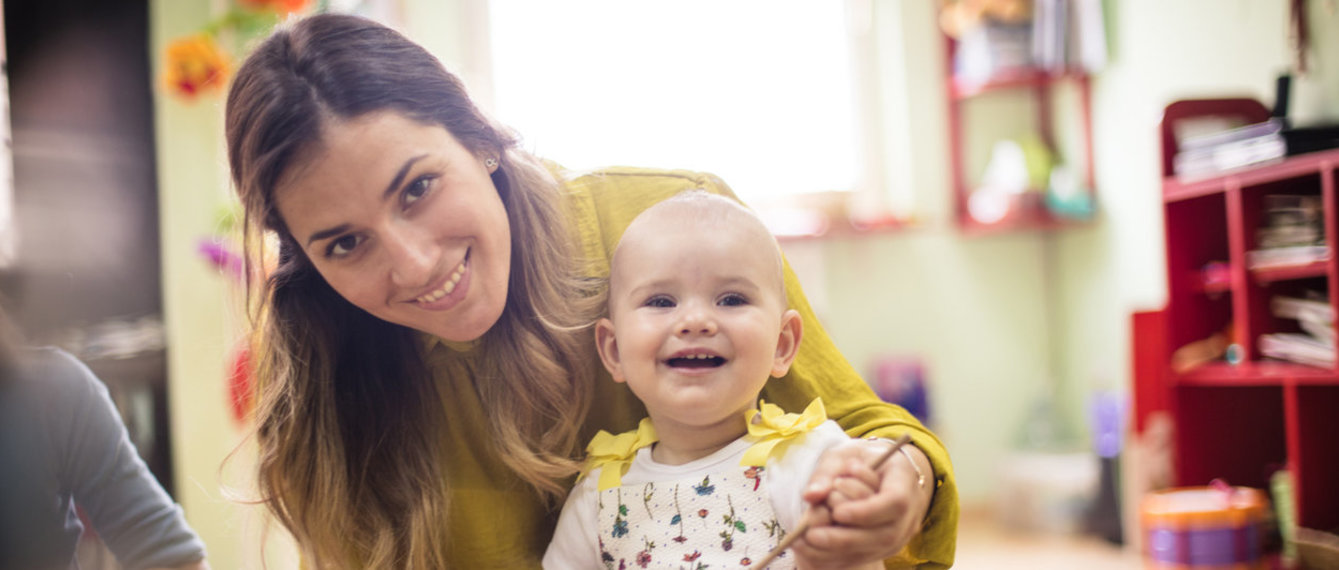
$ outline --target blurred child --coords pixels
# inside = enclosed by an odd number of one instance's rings
[[[586,473],[568,497],[543,563],[549,569],[645,567],[741,567],[763,558],[799,521],[806,506],[800,495],[823,451],[851,440],[836,423],[828,420],[820,400],[815,400],[800,414],[786,414],[773,404],[759,404],[758,395],[769,379],[787,374],[802,336],[800,315],[786,305],[781,254],[775,241],[758,218],[735,201],[697,191],[677,195],[646,210],[631,222],[612,257],[608,293],[609,316],[596,325],[596,341],[603,363],[616,382],[624,382],[645,405],[649,415],[636,431],[614,436],[602,431],[589,444]],[[878,478],[845,478],[838,490],[854,498],[874,494]],[[770,567],[793,567],[795,560],[789,552]]]
[[[185,521],[181,510],[164,491],[137,453],[106,389],[86,366],[59,348],[24,348],[9,326],[4,310],[0,307],[0,467],[0,568],[47,569],[79,568],[75,550],[84,529],[75,507],[81,507],[121,567],[130,569],[157,568],[208,570],[203,543]]]

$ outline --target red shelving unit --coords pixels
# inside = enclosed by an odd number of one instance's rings
[[[1173,175],[1174,125],[1179,121],[1207,115],[1236,116],[1247,122],[1259,122],[1270,116],[1266,107],[1251,99],[1182,100],[1167,106],[1161,125],[1163,155],[1162,184],[1166,232],[1168,304],[1164,311],[1135,315],[1136,429],[1142,429],[1150,412],[1167,411],[1176,423],[1174,476],[1178,485],[1202,485],[1221,477],[1233,484],[1267,489],[1270,474],[1285,466],[1293,475],[1298,525],[1325,530],[1339,528],[1339,392],[1339,368],[1310,366],[1266,359],[1258,348],[1261,334],[1297,331],[1296,321],[1272,316],[1269,300],[1276,294],[1294,295],[1304,289],[1326,291],[1332,301],[1339,300],[1339,263],[1335,258],[1264,270],[1249,270],[1246,265],[1247,252],[1256,248],[1255,235],[1263,220],[1264,197],[1273,194],[1312,195],[1322,198],[1326,242],[1334,247],[1339,230],[1335,183],[1339,165],[1339,150],[1312,153],[1192,181],[1181,180]],[[1242,357],[1240,363],[1214,362],[1176,374],[1169,365],[1174,350],[1229,328]],[[1209,286],[1200,278],[1202,267],[1215,262],[1228,264],[1229,280]]]
[[[1077,86],[1082,134],[1081,149],[1083,180],[1091,198],[1095,197],[1095,182],[1091,125],[1091,92],[1089,75],[1079,72],[1053,72],[1032,68],[1013,69],[1001,71],[985,81],[964,81],[953,73],[957,42],[946,34],[945,39],[947,68],[945,89],[947,93],[951,168],[956,222],[965,233],[976,234],[1015,230],[1052,230],[1086,222],[1055,215],[1044,202],[1041,192],[1031,191],[1008,198],[1006,214],[998,220],[986,223],[975,219],[968,210],[969,199],[974,189],[968,175],[965,156],[965,106],[975,99],[997,93],[1022,90],[1031,92],[1031,103],[1036,106],[1036,132],[1053,152],[1064,154],[1057,148],[1051,116],[1053,103],[1052,90],[1058,83],[1069,82]]]

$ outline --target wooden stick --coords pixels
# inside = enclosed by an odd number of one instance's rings
[[[777,558],[807,531],[811,522],[807,512],[797,526],[779,542],[777,546],[770,551],[767,556],[751,566],[749,570],[762,570]],[[910,441],[909,435],[904,435],[892,442],[890,447],[870,464],[871,469],[876,470],[904,445]]]

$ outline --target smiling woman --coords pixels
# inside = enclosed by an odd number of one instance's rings
[[[590,318],[565,225],[558,216],[553,179],[534,159],[513,150],[510,136],[477,112],[460,83],[431,56],[386,27],[358,18],[325,14],[280,29],[241,65],[228,99],[227,132],[233,178],[246,210],[249,250],[263,246],[262,231],[273,231],[279,245],[278,265],[259,288],[255,310],[257,382],[263,388],[256,411],[262,497],[292,533],[306,557],[320,566],[414,567],[421,568],[525,565],[544,523],[542,495],[562,493],[561,477],[575,469],[569,455],[590,400],[590,361],[576,357],[589,342],[579,327]],[[436,339],[474,341],[484,359],[461,353],[441,361],[450,351]],[[448,494],[449,489],[534,489],[533,493]],[[442,546],[448,520],[464,521],[449,528],[460,542]],[[481,515],[509,513],[486,524]],[[491,379],[470,387],[475,375]]]

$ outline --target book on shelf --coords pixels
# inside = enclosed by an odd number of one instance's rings
[[[1310,292],[1307,297],[1276,295],[1271,298],[1270,311],[1276,318],[1296,320],[1303,333],[1277,333],[1261,335],[1259,345],[1262,354],[1268,357],[1322,367],[1333,367],[1335,362],[1334,310],[1331,303],[1320,294]]]
[[[1263,223],[1256,233],[1256,244],[1262,248],[1270,248],[1296,246],[1325,245],[1323,222],[1323,206],[1319,195],[1302,195],[1272,194],[1264,197]]]
[[[1101,0],[1034,0],[1032,7],[1031,40],[1032,60],[1038,69],[1054,74],[1058,74],[1076,70],[1088,73],[1095,73],[1104,69],[1108,58],[1104,14]]]
[[[1335,334],[1332,322],[1318,322],[1310,320],[1299,320],[1299,324],[1303,332],[1313,337],[1319,341],[1329,346],[1335,345]]]
[[[1035,0],[1033,5],[1032,32],[1032,58],[1037,68],[1049,71],[1063,72],[1067,64],[1067,34],[1069,30],[1067,9],[1069,4],[1066,0]]]
[[[1258,234],[1257,241],[1258,245],[1264,249],[1299,246],[1318,245],[1324,245],[1323,229],[1309,225],[1292,225],[1288,226],[1272,227],[1262,231]]]
[[[1300,333],[1274,333],[1262,335],[1259,340],[1259,346],[1262,354],[1272,358],[1309,365],[1328,368],[1334,367],[1335,361],[1335,349],[1332,343],[1326,343],[1309,335]]]
[[[1322,325],[1329,325],[1333,323],[1334,314],[1331,302],[1321,299],[1313,299],[1279,295],[1275,295],[1271,300],[1271,312],[1275,317],[1315,323]]]
[[[957,48],[954,53],[953,71],[955,80],[967,88],[976,88],[998,78],[1016,74],[1024,74],[1034,70],[1031,48],[1031,27],[1027,25],[989,22],[964,32],[958,39]]]
[[[1308,264],[1329,259],[1330,251],[1325,238],[1322,203],[1319,195],[1302,195],[1272,194],[1264,197],[1264,206],[1261,226],[1256,230],[1256,243],[1259,249],[1247,252],[1247,266],[1251,269],[1264,269]]]
[[[1274,118],[1262,122],[1252,123],[1224,129],[1187,136],[1177,142],[1178,152],[1194,151],[1217,148],[1227,144],[1251,140],[1282,132],[1284,125],[1281,120]]]
[[[1287,144],[1282,134],[1284,123],[1278,118],[1222,131],[1186,138],[1178,142],[1178,151],[1173,160],[1175,174],[1182,179],[1205,177],[1236,169],[1280,160],[1287,155]]]
[[[1248,269],[1255,270],[1270,269],[1303,265],[1319,261],[1329,260],[1330,254],[1330,248],[1326,245],[1308,245],[1304,246],[1277,247],[1254,250],[1246,252],[1246,262]]]

